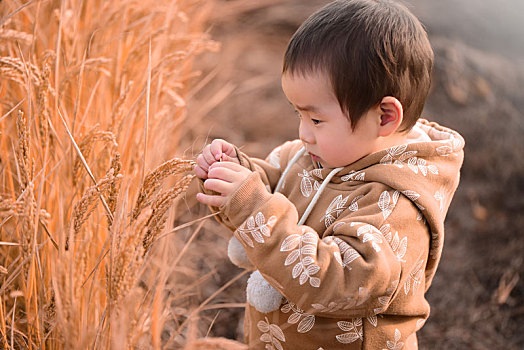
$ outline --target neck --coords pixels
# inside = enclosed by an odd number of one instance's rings
[[[382,137],[377,140],[375,151],[379,151],[400,145],[405,144],[408,142],[408,134],[406,133],[395,133],[386,137]]]

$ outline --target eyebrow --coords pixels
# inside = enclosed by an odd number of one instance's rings
[[[302,106],[296,105],[295,108],[297,108],[299,110],[305,111],[318,112],[318,108],[317,108],[314,106],[308,105]]]

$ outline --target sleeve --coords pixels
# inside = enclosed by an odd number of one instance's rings
[[[252,171],[259,173],[262,181],[270,193],[273,192],[279,180],[285,165],[285,155],[291,152],[292,145],[291,141],[286,143],[272,150],[265,160],[249,157],[239,149],[235,147],[240,164]]]
[[[404,279],[418,266],[417,258],[407,258],[407,238],[395,239],[399,243],[391,244],[393,237],[388,241],[387,234],[391,234],[391,226],[385,226],[385,213],[379,203],[380,189],[366,190],[349,201],[353,208],[346,208],[326,231],[323,240],[310,226],[297,226],[298,214],[294,205],[280,193],[272,194],[265,191],[258,173],[248,178],[225,206],[224,213],[238,229],[233,233],[244,246],[250,260],[269,282],[291,302],[307,313],[327,317],[371,317],[387,309],[395,294],[399,292]],[[415,221],[416,212],[408,199],[398,195],[394,207],[389,207],[390,211],[409,212]],[[410,254],[426,257],[429,249],[429,238],[410,247]],[[403,222],[402,218],[395,221]]]
[[[235,146],[235,150],[240,164],[254,172],[258,173],[265,187],[268,192],[273,192],[279,180],[282,173],[282,169],[286,166],[285,156],[296,148],[296,142],[286,142],[286,143],[272,150],[265,160],[250,157]],[[216,219],[230,229],[233,231],[237,228],[232,224],[228,218],[223,215],[221,208],[209,207],[213,213],[218,213]],[[211,191],[206,190],[203,185],[204,181],[199,178],[199,190],[203,193],[211,193]]]

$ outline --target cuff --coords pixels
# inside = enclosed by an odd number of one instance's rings
[[[267,190],[258,173],[254,171],[241,185],[221,209],[235,227],[239,227],[248,217],[270,199],[271,195]]]
[[[239,161],[240,165],[241,165],[253,171],[254,169],[253,165],[249,156],[248,156],[244,153],[236,146],[234,146],[236,152],[237,158]]]

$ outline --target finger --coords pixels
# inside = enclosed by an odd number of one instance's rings
[[[201,193],[198,193],[196,196],[197,200],[202,203],[211,206],[216,207],[220,207],[224,205],[227,199],[226,197],[215,195],[209,195]]]
[[[216,162],[216,161],[211,151],[211,149],[210,144],[203,149],[202,154],[204,158],[208,165],[210,165]]]
[[[238,173],[237,172],[228,168],[224,166],[217,166],[213,167],[210,167],[210,168],[207,175],[209,179],[216,179],[231,183],[236,177],[234,176]]]
[[[231,183],[222,180],[216,179],[207,179],[204,183],[204,188],[207,190],[218,192],[218,193],[227,195],[233,191],[233,187]]]
[[[244,171],[237,171],[230,169],[226,166],[216,166],[218,167],[213,167],[209,169],[208,175],[208,179],[217,179],[229,183],[238,185],[241,182],[252,172],[245,168],[241,169]]]
[[[210,170],[214,168],[226,168],[236,172],[241,172],[248,168],[246,168],[239,164],[234,162],[224,161],[226,162],[220,162],[214,163],[209,167],[209,171]]]
[[[224,141],[223,140],[222,148],[222,152],[226,154],[227,156],[236,158],[237,156],[237,154],[235,148],[231,143]]]
[[[204,157],[203,154],[201,154],[197,156],[196,162],[197,166],[198,166],[203,169],[202,170],[207,172],[209,169],[210,164],[208,164],[208,163]]]
[[[225,158],[224,154],[229,157],[236,157],[237,155],[234,146],[228,142],[224,140],[220,139],[215,139],[211,144],[211,151],[213,155],[216,160],[221,160],[219,159],[225,160]]]
[[[214,139],[210,145],[210,150],[212,154],[215,161],[221,161],[222,157],[223,157],[223,153],[225,153],[225,148],[227,148],[228,147],[224,144],[227,143],[223,140],[219,139]]]
[[[203,170],[200,166],[197,165],[194,169],[194,172],[197,177],[203,179],[207,179],[208,177],[207,172]]]

